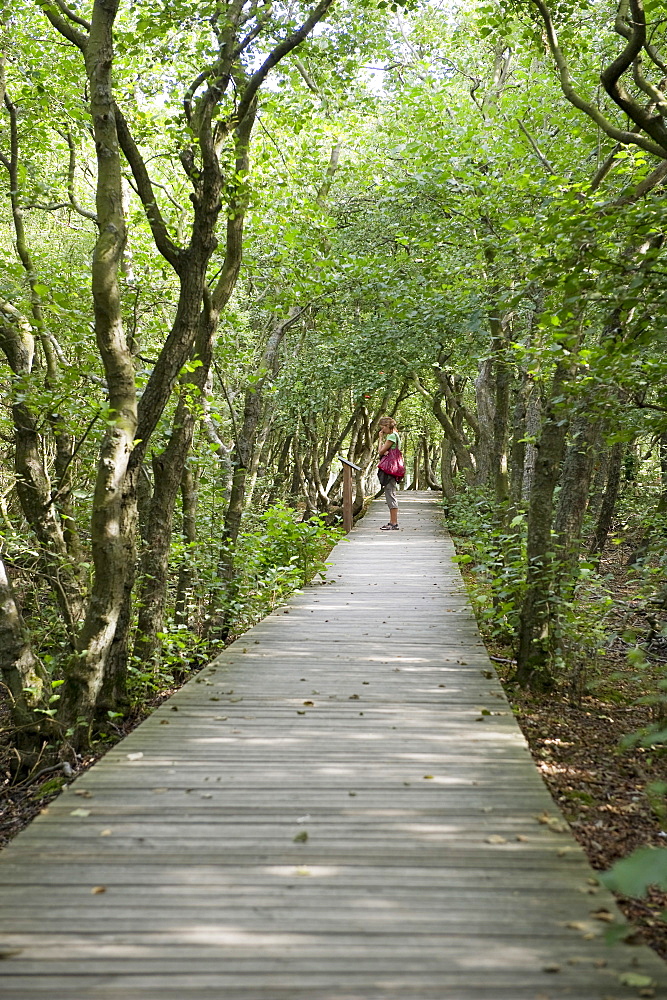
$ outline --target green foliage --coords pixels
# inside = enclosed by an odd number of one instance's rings
[[[473,606],[483,634],[494,644],[516,649],[521,610],[526,588],[526,519],[524,513],[515,513],[507,524],[507,513],[486,490],[470,490],[445,503],[448,528],[456,539],[457,551],[455,559],[463,568]],[[598,657],[603,655],[610,631],[607,619],[613,603],[604,582],[594,577],[589,563],[581,562],[578,567],[579,576],[575,588],[551,593],[550,618],[553,652],[553,667],[561,683],[569,683],[572,693],[579,697],[583,688],[592,682]],[[546,572],[556,574],[560,563],[554,552]],[[577,691],[572,690],[575,677]]]
[[[525,517],[517,513],[507,526],[504,522],[504,511],[500,510],[487,490],[479,489],[460,494],[452,501],[447,501],[445,505],[448,528],[458,540],[456,561],[466,567],[475,612],[486,635],[503,645],[514,645],[525,584]]]
[[[298,512],[278,503],[261,514],[248,519],[250,523],[240,537],[234,556],[236,572],[233,584],[225,601],[231,627],[235,633],[239,633],[272,610],[296,589],[303,587],[319,575],[323,580],[326,573],[326,556],[332,547],[343,535],[342,529],[328,527],[320,516],[304,521],[299,519]]]
[[[643,847],[617,862],[610,870],[599,875],[600,881],[610,890],[629,896],[640,897],[645,896],[649,887],[654,886],[663,889],[667,889],[667,849],[661,848]]]

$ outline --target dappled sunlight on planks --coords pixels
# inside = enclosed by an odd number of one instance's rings
[[[642,949],[607,949],[595,910],[613,904],[595,882],[580,849],[562,828],[478,636],[446,535],[430,500],[417,495],[401,502],[401,533],[378,532],[386,512],[378,503],[331,556],[330,583],[304,591],[243,636],[69,789],[0,858],[0,882],[6,905],[0,917],[5,953],[0,995],[14,1000],[537,1000],[634,1000],[638,992],[623,985],[618,976],[641,968],[658,981],[663,966]]]

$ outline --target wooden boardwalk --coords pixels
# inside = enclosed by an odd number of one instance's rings
[[[387,508],[380,502],[335,551],[328,585],[310,588],[247,633],[61,796],[0,855],[2,914],[0,997],[16,1000],[548,1000],[624,1000],[639,997],[642,976],[666,984],[665,964],[645,948],[604,945],[605,911],[617,912],[610,897],[596,886],[583,855],[567,832],[534,766],[480,640],[436,505],[426,494],[402,494],[400,533],[379,532]]]

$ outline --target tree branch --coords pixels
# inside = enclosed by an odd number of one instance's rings
[[[41,8],[43,12],[54,28],[77,47],[85,54],[88,39],[87,35],[79,31],[64,17],[58,14],[49,0],[36,0],[37,6]],[[60,0],[56,0],[58,7],[69,15],[71,13]],[[72,20],[76,20],[73,15]]]
[[[324,16],[336,0],[320,0],[300,27],[275,47],[268,57],[260,67],[250,78],[244,90],[237,112],[237,120],[241,123],[249,110],[260,87],[270,72],[286,55],[303,42],[313,28]]]
[[[138,194],[142,202],[157,249],[178,274],[181,263],[181,250],[170,237],[164,220],[157,203],[152,182],[139,149],[129,129],[126,119],[116,104],[113,105],[119,142],[134,177]]]
[[[551,175],[555,175],[556,171],[545,156],[541,151],[532,137],[520,119],[517,118],[516,121],[522,131],[527,138],[538,159]]]
[[[68,196],[71,207],[81,216],[97,224],[98,221],[96,213],[87,210],[80,206],[76,198],[74,184],[76,161],[76,152],[74,143],[70,132],[68,131],[65,136],[69,149],[68,182]]]
[[[544,0],[531,0],[538,10],[545,26],[548,44],[558,71],[561,88],[565,97],[573,106],[587,114],[610,138],[625,145],[635,145],[662,159],[667,157],[667,138],[664,146],[633,132],[617,128],[602,114],[596,106],[579,95],[573,84],[568,65],[560,48],[554,25],[548,8]],[[631,115],[633,121],[637,120]]]
[[[615,103],[637,124],[663,148],[663,156],[667,155],[667,132],[661,118],[653,115],[632,98],[621,82],[622,75],[635,63],[646,43],[646,24],[642,0],[630,0],[632,17],[627,20],[627,27],[620,12],[616,20],[616,30],[628,40],[624,49],[610,65],[599,76],[606,91]],[[656,96],[648,84],[644,86],[637,80],[639,86],[655,99]],[[635,76],[643,80],[639,67],[635,67]]]

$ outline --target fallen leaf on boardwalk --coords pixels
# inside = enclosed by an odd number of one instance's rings
[[[428,775],[424,775],[424,780],[433,780],[434,778],[434,776],[429,774]]]
[[[578,931],[583,932],[587,931],[588,927],[586,923],[582,921],[570,921],[564,924],[566,928]]]
[[[603,908],[599,910],[591,912],[591,916],[595,919],[604,922],[611,923],[615,922],[615,917],[613,913],[606,909]]]
[[[153,794],[162,794],[167,792],[169,790],[165,787],[159,787],[152,790]]]
[[[500,835],[491,835],[486,838],[486,842],[492,844],[503,844],[507,843],[507,839]]]
[[[307,700],[302,703],[306,706],[313,707],[314,707],[315,703],[311,700]]]
[[[655,986],[653,979],[649,976],[642,974],[631,972],[619,974],[619,982],[623,985],[640,988]]]
[[[164,719],[160,721],[161,726],[162,725],[167,725],[169,724],[169,720]]]
[[[171,706],[171,711],[177,711],[179,710],[178,706],[174,705]]]
[[[520,834],[516,836],[516,840],[519,842],[529,842],[530,838],[526,836]]]
[[[142,759],[144,755],[143,752],[133,752],[135,753],[130,753],[126,755],[128,760],[133,761]]]
[[[555,832],[564,833],[568,832],[569,828],[568,824],[562,819],[551,815],[546,811],[540,814],[539,814],[534,817],[540,824],[546,825]]]
[[[354,694],[350,696],[348,700],[359,700],[360,696],[358,694]]]
[[[91,889],[91,894],[101,894],[107,891],[105,886],[96,886]]]
[[[307,842],[309,836],[307,831],[303,830],[296,834],[293,839],[293,842],[298,843],[303,843]]]
[[[113,833],[111,829],[105,829],[101,831],[100,832],[100,836],[107,837],[105,836],[109,836]]]
[[[311,818],[310,814],[305,814],[305,815],[298,817],[296,821],[299,824],[301,824],[309,821]]]
[[[305,710],[297,710],[297,714],[303,716],[307,715],[306,714]]]
[[[305,868],[297,868],[296,870],[296,874],[300,876],[309,876],[311,875],[311,871],[309,869]]]
[[[547,973],[557,973],[561,971],[561,967],[557,964],[550,964],[543,967],[543,971]]]
[[[11,958],[21,954],[24,949],[14,949],[4,950],[0,951],[0,960],[3,960]]]
[[[90,810],[78,808],[70,812],[70,816],[81,817],[87,817],[91,814]]]
[[[93,793],[85,789],[81,789],[79,790],[75,790],[74,793],[75,795],[86,798],[93,798]]]

